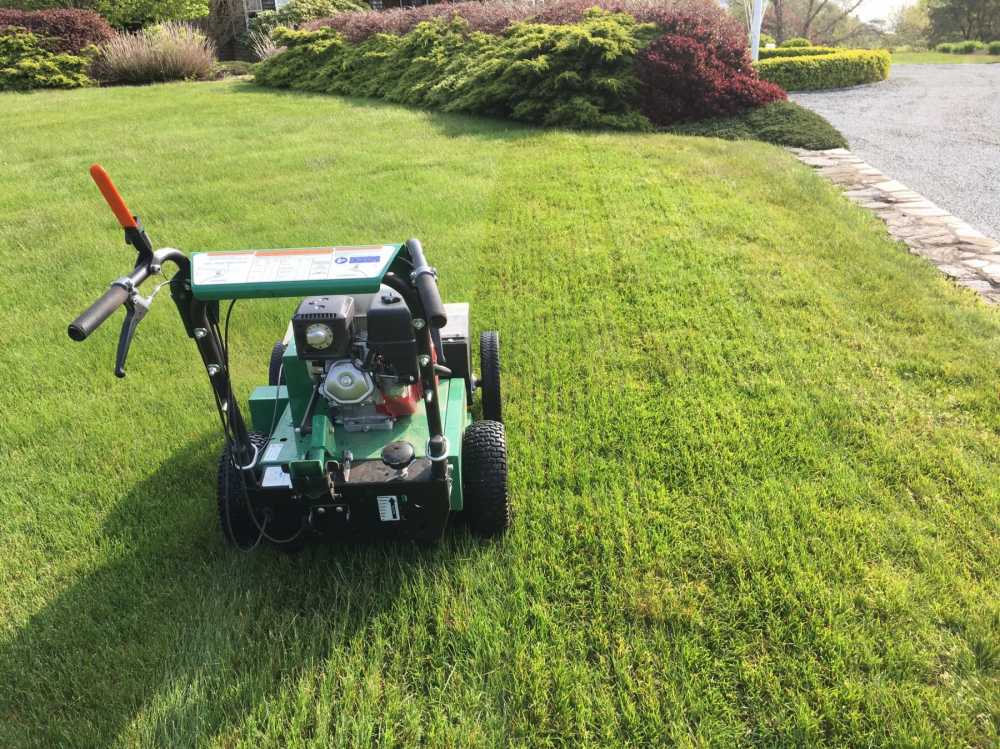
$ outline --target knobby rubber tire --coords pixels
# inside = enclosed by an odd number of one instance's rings
[[[285,377],[282,368],[282,361],[285,350],[285,346],[282,341],[278,341],[274,345],[270,354],[268,370],[268,386],[275,386],[285,384]],[[279,372],[280,374],[280,382],[279,379]]]
[[[512,525],[512,510],[507,490],[508,471],[505,432],[503,424],[496,421],[484,420],[474,422],[464,431],[462,445],[462,467],[464,515],[473,533],[484,538],[493,538],[503,535]]]
[[[246,505],[240,473],[234,466],[231,458],[230,445],[227,444],[220,456],[218,470],[217,500],[220,525],[224,537],[229,544],[238,548],[247,549],[254,545],[260,536],[260,532],[250,515]],[[250,432],[249,437],[252,444],[260,451],[266,446],[268,439],[264,434],[257,432]]]
[[[483,419],[503,423],[500,377],[501,373],[499,333],[495,331],[485,331],[480,334],[480,387],[482,395],[482,409]]]
[[[285,553],[295,553],[303,549],[306,543],[305,535],[300,532],[303,518],[288,514],[275,516],[266,511],[258,511],[256,524],[249,514],[239,471],[232,464],[228,444],[222,452],[219,464],[217,498],[220,526],[224,537],[231,546],[247,551],[264,542]],[[249,439],[261,453],[268,443],[268,436],[258,432],[249,432]],[[291,539],[282,543],[273,542],[262,535],[257,523],[265,524],[265,530],[272,539]]]

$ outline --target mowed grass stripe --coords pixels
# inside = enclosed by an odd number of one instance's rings
[[[11,385],[0,394],[6,484],[0,490],[0,673],[0,745],[449,746],[832,744],[989,746],[997,740],[1000,598],[994,571],[998,561],[998,316],[890,242],[879,224],[776,148],[665,136],[564,133],[349,100],[260,91],[227,82],[3,97],[0,109],[0,370]],[[117,321],[81,346],[65,339],[65,324],[128,264],[129,254],[85,173],[92,160],[104,163],[158,242],[192,250],[423,239],[448,300],[471,301],[475,328],[501,331],[516,529],[502,545],[480,545],[458,531],[437,550],[379,546],[242,557],[221,547],[212,500],[219,431],[197,358],[165,296],[142,326],[124,384],[110,374]],[[293,300],[237,304],[232,350],[242,394],[264,379],[269,344],[283,332]]]

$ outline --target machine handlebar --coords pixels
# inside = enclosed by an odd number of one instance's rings
[[[83,341],[120,307],[129,299],[131,292],[124,280],[120,280],[113,283],[104,294],[74,320],[68,327],[68,334],[74,341]]]
[[[436,279],[436,272],[428,265],[423,253],[419,240],[411,239],[405,242],[414,265],[412,281],[417,290],[427,321],[431,328],[438,329],[443,328],[447,322],[447,315],[438,290]]]

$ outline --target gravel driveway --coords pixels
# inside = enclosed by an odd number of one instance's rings
[[[823,115],[846,136],[852,150],[865,161],[991,236],[1000,240],[1000,64],[893,65],[889,81],[838,91],[794,94],[791,99]]]

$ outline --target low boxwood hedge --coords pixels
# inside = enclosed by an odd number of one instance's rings
[[[759,49],[759,59],[761,60],[782,57],[793,57],[823,55],[833,53],[839,50],[833,47],[815,46],[807,47],[781,47],[770,49]]]
[[[808,47],[812,45],[812,43],[808,38],[802,37],[792,37],[778,44],[780,48],[797,48]]]
[[[987,51],[989,55],[1000,55],[1000,41],[990,41],[987,46]]]
[[[986,45],[982,42],[977,40],[967,40],[954,43],[952,46],[952,52],[955,54],[971,54],[985,49]]]
[[[772,58],[759,61],[755,66],[761,78],[777,84],[787,91],[797,91],[839,88],[882,81],[888,77],[891,63],[890,54],[884,50],[845,50],[823,55]]]

